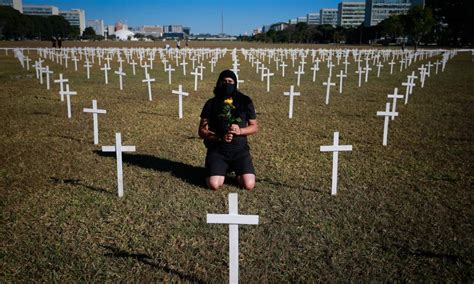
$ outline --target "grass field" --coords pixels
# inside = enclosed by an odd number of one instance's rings
[[[239,189],[230,177],[222,190],[212,192],[204,187],[204,166],[205,148],[197,133],[200,111],[212,92],[219,71],[231,67],[230,53],[220,60],[213,74],[208,64],[197,92],[193,92],[194,76],[184,76],[178,66],[171,86],[158,58],[150,75],[158,81],[153,85],[154,101],[149,103],[142,68],[134,78],[130,66],[125,65],[124,91],[119,90],[118,77],[109,71],[109,85],[103,84],[103,74],[96,62],[88,81],[83,63],[76,74],[70,61],[68,69],[47,60],[45,64],[70,80],[71,89],[79,93],[72,98],[73,118],[67,119],[65,102],[60,102],[57,83],[49,91],[10,54],[0,51],[0,149],[0,282],[88,282],[117,281],[150,282],[225,282],[228,274],[228,226],[206,224],[206,213],[224,213],[228,211],[227,196],[231,191],[239,193],[239,213],[260,215],[259,226],[240,226],[240,278],[242,283],[407,281],[426,282],[473,282],[473,172],[474,64],[471,54],[461,53],[448,62],[445,72],[428,78],[424,89],[416,87],[408,105],[399,104],[400,116],[390,123],[388,147],[382,146],[383,119],[374,115],[385,108],[386,96],[402,83],[423,62],[416,62],[406,70],[390,75],[386,62],[379,80],[372,71],[368,82],[358,89],[354,61],[350,65],[343,96],[333,88],[329,106],[324,105],[327,68],[322,68],[316,83],[312,83],[308,66],[298,89],[302,96],[295,98],[293,119],[288,119],[288,97],[282,95],[297,80],[290,65],[284,79],[276,69],[270,93],[266,93],[266,84],[240,53],[241,90],[254,99],[260,131],[249,139],[257,176],[257,187],[250,192]],[[125,198],[117,198],[115,157],[101,152],[92,142],[92,117],[81,109],[92,106],[91,99],[97,99],[99,107],[108,111],[99,117],[100,145],[114,145],[115,132],[121,132],[123,144],[137,146],[137,152],[124,155]],[[337,196],[330,196],[332,154],[319,152],[320,145],[331,145],[334,130],[341,133],[340,144],[353,144],[353,150],[339,155],[339,190]],[[170,93],[179,85],[191,94],[184,98],[184,119],[178,119],[178,97]],[[334,74],[344,67],[335,67]],[[119,68],[115,61],[112,70]]]

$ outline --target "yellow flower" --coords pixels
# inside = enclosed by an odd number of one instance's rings
[[[224,100],[224,103],[228,105],[232,105],[233,103],[233,99],[231,98],[227,98],[229,99]]]

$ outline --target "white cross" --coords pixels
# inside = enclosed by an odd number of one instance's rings
[[[275,75],[273,74],[275,73],[270,73],[270,69],[268,67],[267,69],[267,73],[263,76],[267,77],[267,92],[270,92],[270,77]]]
[[[420,72],[420,78],[421,84],[421,88],[424,88],[425,81],[427,73],[426,70],[426,69],[423,65],[421,66],[423,67],[419,68]]]
[[[194,75],[195,79],[194,84],[194,91],[197,91],[198,77],[199,75],[200,77],[200,74],[197,67],[196,69],[195,67],[195,71],[190,73],[192,74],[190,75]]]
[[[338,76],[340,80],[339,85],[339,93],[342,94],[343,85],[343,81],[347,76],[347,75],[343,73],[345,72],[342,70],[341,69],[340,74],[336,75],[337,78]]]
[[[393,66],[396,64],[393,60],[392,58],[392,61],[388,63],[390,66],[390,74],[393,74]]]
[[[438,74],[439,66],[440,65],[442,64],[438,61],[440,60],[438,60],[434,63],[435,67],[436,65],[435,74]]]
[[[182,96],[187,96],[190,94],[186,92],[183,92],[182,87],[182,86],[180,83],[178,91],[172,90],[172,93],[178,95],[179,97],[179,117],[180,119],[183,118],[183,109]]]
[[[74,58],[73,56],[72,61],[74,61],[75,70],[77,73],[77,62],[81,60],[75,57]]]
[[[73,91],[70,91],[69,86],[69,84],[66,84],[66,90],[62,94],[66,96],[67,106],[67,112],[68,118],[70,118],[72,117],[71,104],[70,96],[73,95],[77,95],[77,92]]]
[[[200,70],[200,80],[203,80],[203,75],[204,69],[206,69],[206,67],[204,67],[202,63],[196,68],[199,68]]]
[[[404,86],[406,87],[405,100],[405,104],[409,103],[408,102],[408,99],[411,94],[412,94],[412,90],[415,85],[416,87],[416,85],[412,80],[413,77],[409,76],[408,76],[407,82],[402,82],[402,86]]]
[[[172,77],[171,72],[175,71],[175,69],[170,66],[172,65],[168,65],[168,68],[165,68],[165,72],[169,72],[168,73],[169,84],[171,84],[171,79]]]
[[[365,72],[363,71],[362,70],[360,66],[359,66],[358,70],[354,73],[357,73],[359,75],[358,80],[358,87],[361,87],[362,79],[362,74]]]
[[[405,96],[398,94],[398,88],[395,88],[393,94],[388,94],[387,97],[393,99],[392,106],[392,113],[396,113],[397,100],[400,99],[401,99]],[[393,116],[392,115],[391,120],[394,120],[395,118],[395,116]]]
[[[98,133],[98,114],[105,114],[106,112],[106,110],[100,109],[97,108],[97,102],[96,100],[92,100],[92,108],[85,108],[84,107],[83,112],[88,113],[92,113],[93,115],[93,133],[94,143],[96,146],[99,142]]]
[[[312,66],[314,67],[309,68],[313,71],[313,75],[312,80],[314,83],[316,79],[317,71],[319,71],[320,70],[318,64],[319,62],[316,63]]]
[[[46,82],[47,90],[51,89],[50,88],[50,74],[51,74],[55,73],[51,70],[49,70],[49,66],[46,66],[44,69],[43,73],[47,74],[46,75]]]
[[[383,66],[381,62],[380,61],[377,65],[377,69],[378,67],[377,72],[377,78],[381,77],[380,76],[380,73],[381,69]]]
[[[27,56],[25,56],[24,61],[26,62],[27,70],[28,72],[30,69],[30,61],[33,61]]]
[[[297,75],[297,86],[300,86],[300,79],[302,74],[304,74],[304,70],[303,72],[301,66],[298,66],[298,71],[293,72]]]
[[[54,80],[54,83],[59,83],[60,85],[60,92],[59,92],[61,97],[61,101],[64,101],[64,84],[62,83],[67,83],[68,81],[68,79],[63,79],[63,74],[61,73],[59,74],[59,78],[58,80]]]
[[[398,112],[396,112],[390,111],[390,103],[386,103],[386,107],[385,111],[379,111],[377,112],[377,116],[384,116],[384,124],[383,141],[383,145],[386,146],[388,141],[388,134],[389,118],[391,117],[398,116]]]
[[[285,77],[285,67],[289,66],[286,64],[285,63],[283,60],[282,63],[281,62],[280,67],[282,67],[282,77]]]
[[[338,156],[339,152],[344,151],[352,151],[352,145],[339,145],[339,132],[334,132],[334,138],[333,145],[325,146],[320,146],[320,151],[323,152],[333,152],[332,178],[331,196],[332,195],[336,195],[337,193],[338,168]]]
[[[109,64],[105,63],[104,62],[104,67],[100,68],[100,70],[104,71],[105,79],[105,84],[108,84],[108,70],[112,69],[107,65]]]
[[[294,96],[300,96],[300,93],[298,92],[294,92],[294,87],[292,84],[290,87],[290,92],[284,92],[284,95],[290,97],[289,106],[289,118],[291,119],[293,116],[293,104]]]
[[[329,75],[330,78],[332,75],[332,70],[335,65],[331,62],[333,61],[328,61],[328,65]]]
[[[370,71],[373,69],[368,66],[370,65],[366,65],[365,69],[364,67],[365,75],[365,83],[369,82],[368,81],[369,71]]]
[[[119,70],[114,72],[115,74],[119,75],[119,78],[120,90],[123,90],[123,81],[122,76],[124,76],[127,74],[123,72],[121,67],[119,67]]]
[[[90,67],[92,67],[92,66],[89,61],[86,60],[85,65],[84,63],[84,67],[86,67],[87,71],[87,79],[90,79]]]
[[[189,64],[185,61],[185,57],[183,57],[183,62],[179,64],[183,66],[183,75],[186,75],[186,65],[187,65]],[[212,64],[211,65],[212,67]]]
[[[228,197],[229,205],[229,214],[207,214],[207,223],[216,224],[229,224],[229,283],[238,283],[239,275],[239,234],[238,225],[259,225],[259,215],[240,215],[238,212],[238,195],[235,193],[229,193]]]
[[[121,137],[121,133],[116,133],[115,137],[116,139],[115,146],[102,146],[102,151],[105,152],[115,152],[116,154],[117,168],[117,178],[118,196],[122,198],[124,193],[123,188],[123,179],[122,156],[122,152],[135,152],[137,147],[133,146],[123,146],[122,144]]]
[[[138,63],[133,60],[130,62],[130,65],[132,65],[132,73],[135,77],[136,73],[136,66]]]
[[[146,73],[145,76],[146,78],[141,82],[146,82],[148,87],[148,91],[149,101],[152,101],[151,83],[151,82],[155,82],[155,79],[154,78],[150,78],[150,77],[149,73]]]
[[[331,82],[331,77],[328,77],[328,78],[327,82],[323,82],[323,85],[326,86],[327,86],[326,95],[326,100],[325,102],[327,106],[329,104],[329,100],[330,90],[331,86],[336,86],[334,85],[336,84]]]

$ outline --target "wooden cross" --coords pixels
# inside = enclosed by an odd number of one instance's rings
[[[228,197],[229,205],[229,214],[207,214],[207,224],[229,224],[229,283],[238,283],[239,275],[239,236],[238,225],[259,225],[259,215],[240,215],[238,212],[238,195],[235,193],[229,193]]]

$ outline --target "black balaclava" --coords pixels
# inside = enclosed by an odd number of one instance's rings
[[[230,70],[225,70],[220,73],[220,74],[213,92],[214,92],[215,96],[221,99],[224,99],[228,97],[234,97],[237,92],[237,88],[236,86],[237,82],[237,78],[234,72]],[[235,83],[233,84],[226,84],[224,80],[224,78],[231,78],[233,79]]]

